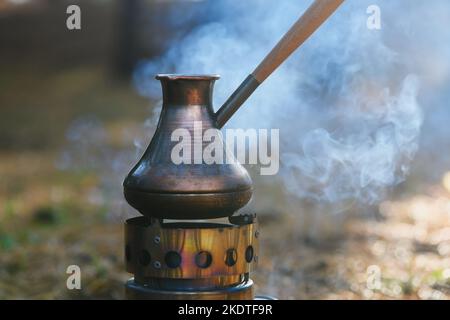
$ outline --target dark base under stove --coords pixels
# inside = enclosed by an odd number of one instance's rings
[[[127,299],[138,300],[254,300],[253,281],[249,280],[241,284],[232,287],[220,288],[213,290],[196,290],[194,289],[182,291],[176,291],[155,289],[145,286],[137,284],[132,277],[126,284],[126,295]]]

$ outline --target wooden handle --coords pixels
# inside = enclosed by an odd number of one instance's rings
[[[307,39],[311,36],[318,27],[342,4],[344,0],[315,0],[315,1],[296,22],[252,73],[255,79],[260,83],[261,83],[282,63]]]
[[[257,67],[233,93],[216,113],[216,127],[221,128],[250,96],[262,82],[302,44],[345,0],[316,0],[305,12]]]

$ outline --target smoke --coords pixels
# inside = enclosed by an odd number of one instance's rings
[[[323,203],[356,202],[369,205],[378,202],[390,188],[405,180],[418,147],[420,133],[423,122],[422,109],[418,102],[419,88],[425,95],[448,81],[449,71],[449,45],[442,42],[449,33],[445,25],[449,17],[450,4],[444,0],[424,4],[420,1],[348,1],[281,67],[262,85],[227,125],[231,127],[250,128],[280,128],[281,169],[279,176],[287,195],[294,199],[308,199]],[[172,44],[169,51],[161,57],[140,64],[134,75],[134,82],[141,95],[160,96],[159,82],[153,80],[153,74],[166,72],[189,73],[218,73],[223,76],[216,85],[214,102],[217,108],[276,43],[311,2],[290,0],[274,1],[224,1],[204,1],[201,6],[209,6],[207,12],[214,17],[213,21],[199,26],[180,41]],[[369,30],[366,23],[368,18],[367,7],[374,4],[381,8],[381,30]],[[427,26],[420,24],[428,15]]]
[[[91,187],[88,193],[88,198],[84,200],[106,210],[106,216],[113,221],[119,221],[136,215],[135,211],[127,204],[123,196],[122,183],[126,174],[136,162],[142,151],[143,140],[147,139],[146,144],[151,136],[152,132],[148,126],[155,127],[147,121],[133,133],[124,129],[119,136],[119,141],[114,141],[114,137],[104,123],[95,117],[87,116],[73,120],[66,133],[68,145],[61,153],[57,159],[55,165],[60,170],[69,170],[82,173],[95,173],[99,183]],[[137,135],[140,139],[135,138]]]
[[[386,187],[395,185],[403,181],[409,169],[409,165],[418,147],[417,139],[422,121],[420,110],[416,102],[417,82],[415,77],[410,76],[405,79],[398,95],[391,95],[386,91],[381,101],[358,101],[359,105],[352,105],[353,111],[348,110],[341,121],[346,125],[345,131],[339,128],[332,133],[322,128],[307,132],[301,139],[294,141],[301,153],[297,152],[285,153],[284,158],[286,173],[287,190],[294,194],[326,202],[340,202],[354,199],[371,204],[378,201]],[[364,103],[373,103],[368,110],[358,110],[358,106],[364,105]]]

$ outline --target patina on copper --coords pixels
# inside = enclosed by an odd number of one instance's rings
[[[155,133],[146,151],[140,160],[127,176],[124,182],[124,192],[127,202],[144,215],[161,218],[180,219],[195,219],[214,218],[230,216],[250,200],[252,193],[252,182],[246,170],[236,161],[230,162],[206,164],[202,158],[200,164],[194,163],[194,144],[201,144],[202,150],[211,142],[195,139],[194,126],[201,124],[201,138],[205,131],[211,128],[216,128],[215,117],[212,104],[212,97],[214,81],[220,77],[213,75],[159,75],[155,77],[161,81],[163,92],[163,104],[159,122]],[[192,163],[188,164],[175,164],[171,157],[172,150],[179,141],[172,141],[172,133],[177,129],[187,129],[192,137],[191,150]],[[228,157],[234,156],[228,153]]]

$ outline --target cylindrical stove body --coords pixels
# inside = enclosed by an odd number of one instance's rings
[[[231,218],[229,223],[187,222],[179,222],[163,223],[159,220],[140,217],[127,220],[125,230],[125,254],[127,270],[135,276],[126,283],[126,294],[128,299],[167,299],[250,300],[254,298],[253,283],[248,274],[255,269],[258,259],[258,235],[257,224],[254,216],[245,215]]]

